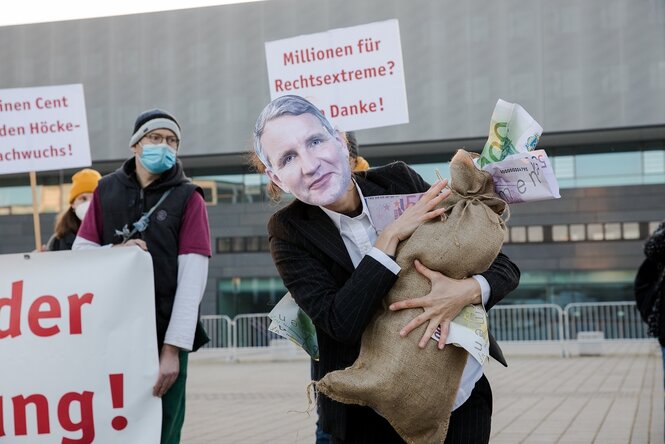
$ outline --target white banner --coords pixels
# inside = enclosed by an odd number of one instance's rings
[[[91,159],[83,88],[81,84],[7,89],[0,89],[0,174],[74,168],[91,166]]]
[[[290,94],[302,96],[320,108],[327,117],[341,130],[346,131],[405,123],[409,121],[398,20],[385,21],[338,29],[265,43],[271,99]]]
[[[158,357],[156,340],[152,262],[149,254],[133,247],[78,251],[0,255],[0,360],[2,371],[0,382],[0,442],[25,444],[56,443],[159,443],[161,428],[161,400],[151,395],[158,372]]]

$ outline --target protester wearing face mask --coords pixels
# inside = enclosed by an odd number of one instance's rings
[[[163,415],[161,443],[179,443],[185,412],[185,392],[188,352],[195,350],[208,340],[198,321],[198,308],[206,286],[211,245],[207,213],[202,190],[184,175],[182,164],[177,158],[181,137],[181,129],[175,118],[164,110],[152,109],[137,116],[129,144],[133,155],[117,170],[101,179],[93,197],[89,212],[80,229],[73,246],[74,250],[97,248],[105,246],[137,246],[151,254],[153,260],[157,338],[160,364],[158,378],[152,389],[153,395],[161,398]],[[155,338],[136,338],[148,341]]]
[[[54,234],[52,235],[44,249],[47,251],[71,250],[75,238],[88,209],[93,193],[97,186],[98,182],[101,177],[100,173],[92,169],[84,169],[79,171],[72,176],[72,186],[69,193],[69,206],[57,216],[55,224]]]

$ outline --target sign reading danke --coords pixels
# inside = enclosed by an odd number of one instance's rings
[[[0,174],[65,169],[90,166],[91,160],[83,88],[81,84],[24,88],[0,89]]]
[[[408,123],[408,110],[398,21],[394,19],[386,21],[338,29],[265,43],[271,99],[290,94],[298,95],[306,98],[319,107],[326,116],[341,130],[346,131]]]

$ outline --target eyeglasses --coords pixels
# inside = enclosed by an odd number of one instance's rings
[[[144,136],[153,144],[161,144],[165,139],[166,144],[174,148],[178,148],[179,140],[176,136],[165,136],[161,134],[157,133],[151,133]]]

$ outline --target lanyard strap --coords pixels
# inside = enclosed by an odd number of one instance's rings
[[[130,233],[127,225],[124,226],[122,230],[116,230],[115,234],[123,237],[123,243],[125,243],[133,236],[138,232],[142,232],[146,230],[149,224],[149,219],[151,215],[155,210],[166,198],[171,192],[174,188],[170,188],[162,195],[158,201],[148,212],[143,214],[137,221],[132,224],[133,228]]]

